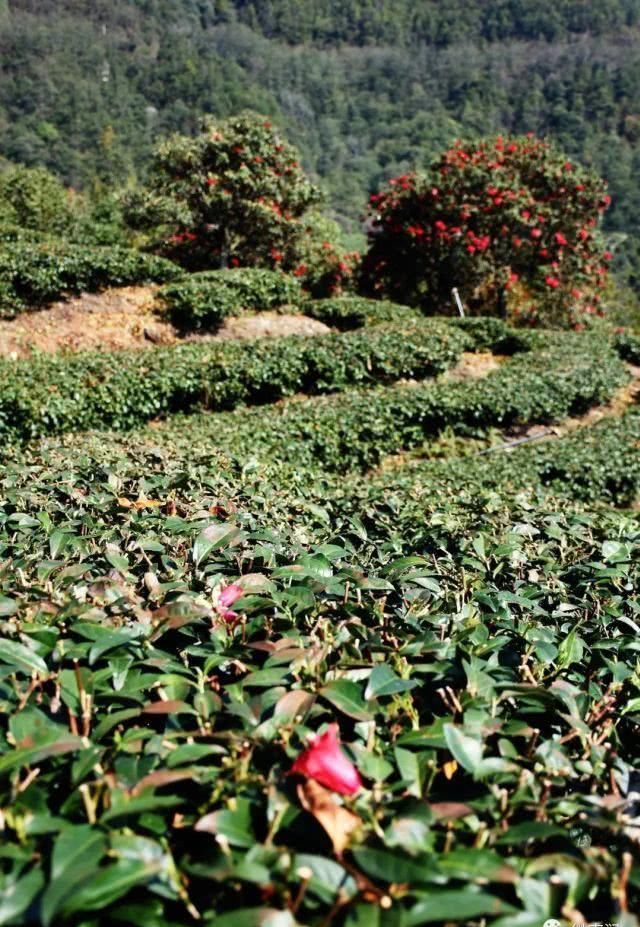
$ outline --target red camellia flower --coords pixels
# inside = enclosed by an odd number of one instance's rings
[[[344,795],[352,795],[357,793],[362,786],[362,782],[358,770],[346,756],[341,749],[338,735],[338,724],[332,723],[323,734],[313,736],[310,740],[310,746],[298,756],[291,769],[291,773],[297,773],[313,779],[329,789]]]
[[[554,237],[557,244],[563,246],[567,246],[568,242],[566,238],[562,233],[558,232],[557,232]]]
[[[542,235],[542,230],[536,227],[532,229],[531,230],[531,237],[535,239],[539,239]]]
[[[554,289],[560,286],[560,282],[557,277],[550,276],[546,276],[545,281],[546,285]]]

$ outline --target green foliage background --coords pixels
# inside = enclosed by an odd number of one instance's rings
[[[99,2],[10,0],[0,6],[0,56],[4,73],[0,86],[0,154],[13,161],[50,166],[74,186],[128,180],[146,163],[154,140],[170,131],[193,132],[203,112],[223,117],[248,106],[273,115],[304,155],[304,161],[328,186],[334,211],[348,222],[361,214],[365,191],[413,164],[425,164],[455,137],[505,130],[551,135],[567,152],[609,177],[614,201],[608,228],[633,235],[639,230],[640,194],[634,180],[640,167],[636,144],[640,134],[640,0],[602,0],[596,5],[573,0],[446,2],[397,0],[333,2],[165,0]]]

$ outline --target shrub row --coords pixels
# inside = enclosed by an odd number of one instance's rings
[[[631,363],[636,365],[640,365],[640,335],[629,332],[624,332],[615,336],[614,342],[616,349],[622,358]]]
[[[589,335],[557,332],[550,336],[551,344],[535,352],[518,354],[482,380],[411,385],[352,392],[324,399],[290,402],[266,411],[239,410],[228,416],[215,416],[191,425],[243,458],[251,455],[261,460],[286,460],[293,466],[337,472],[375,467],[385,455],[420,446],[425,440],[450,426],[460,434],[480,435],[489,427],[505,427],[520,423],[551,422],[579,413],[610,398],[616,388],[628,381],[627,368],[610,346]],[[179,440],[184,422],[167,425],[167,441]]]
[[[363,491],[371,497],[386,497],[388,493],[414,498],[448,490],[453,495],[471,485],[478,491],[499,491],[501,495],[527,490],[537,491],[542,490],[577,501],[593,504],[596,500],[620,506],[632,505],[640,494],[640,409],[634,408],[619,417],[611,417],[556,438],[552,437],[510,449],[498,448],[460,458],[441,461],[412,462],[406,467],[394,468],[368,482]]]
[[[276,309],[286,305],[297,304],[301,297],[300,282],[295,278],[276,271],[252,268],[232,269],[195,273],[161,290],[159,296],[173,324],[182,330],[215,329],[228,317],[243,312]]]
[[[0,318],[11,318],[23,311],[39,307],[69,294],[76,294],[83,291],[98,291],[106,287],[150,283],[163,283],[180,277],[183,271],[168,260],[131,249],[115,247],[87,247],[79,245],[50,245],[30,243],[16,243],[3,246],[0,252]]]
[[[344,331],[369,326],[387,323],[397,323],[423,317],[420,312],[412,308],[387,301],[351,296],[344,296],[303,302],[302,312],[334,328]]]
[[[404,377],[430,377],[453,365],[468,343],[465,334],[442,323],[426,320],[402,327],[381,327],[342,335],[335,334],[314,338],[291,337],[268,341],[189,344],[151,350],[55,357],[39,356],[20,363],[0,362],[0,436],[20,441],[40,435],[93,428],[127,429],[156,417],[196,409],[230,409],[241,403],[256,404],[271,402],[297,392],[320,393],[340,390],[359,384],[389,383]]]

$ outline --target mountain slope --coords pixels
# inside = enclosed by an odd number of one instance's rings
[[[608,221],[612,229],[640,234],[640,196],[635,179],[640,171],[640,0],[608,0],[592,6],[580,0],[511,0],[439,3],[392,0],[228,2],[190,0],[88,1],[0,0],[0,155],[11,160],[48,165],[75,185],[126,180],[143,170],[154,139],[170,131],[193,132],[202,113],[225,115],[247,106],[271,114],[301,148],[306,165],[323,179],[335,211],[346,220],[358,218],[368,190],[395,172],[428,162],[435,152],[456,137],[506,130],[551,135],[571,154],[593,164],[610,179],[615,204]]]

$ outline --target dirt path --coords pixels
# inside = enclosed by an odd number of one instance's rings
[[[27,357],[35,350],[49,353],[106,350],[143,349],[159,345],[168,345],[186,341],[195,342],[274,337],[293,334],[311,336],[328,333],[330,329],[319,321],[297,314],[267,312],[227,319],[221,328],[214,334],[190,335],[183,338],[173,326],[154,311],[156,287],[135,286],[108,290],[98,294],[85,294],[52,304],[49,308],[21,314],[13,320],[0,320],[0,355],[18,359]]]

